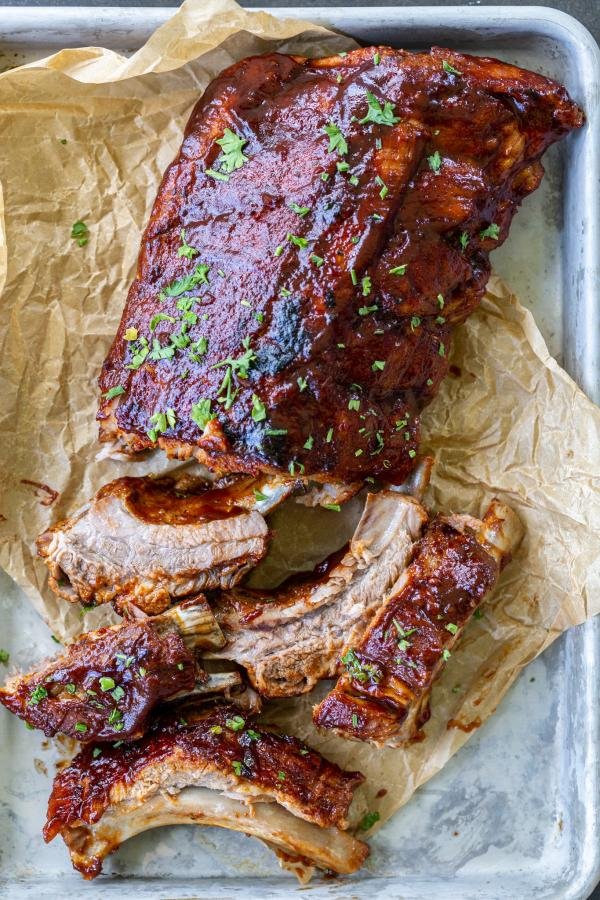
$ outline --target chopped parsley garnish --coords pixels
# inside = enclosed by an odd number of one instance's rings
[[[204,336],[202,336],[197,340],[189,345],[188,355],[190,359],[195,362],[200,362],[202,356],[206,353],[208,346],[208,339]]]
[[[378,310],[378,305],[373,305],[371,306],[364,306],[360,307],[358,311],[360,316],[366,316]]]
[[[438,352],[441,357],[445,356],[445,346],[443,342],[440,342],[438,349]]]
[[[426,385],[430,387],[431,386],[433,385],[433,380],[430,378],[428,378],[426,382]]]
[[[372,364],[371,369],[372,367],[372,371],[383,371],[385,367],[385,361],[379,360],[375,360]]]
[[[462,249],[465,250],[469,242],[469,236],[467,232],[462,232],[460,236],[459,241],[460,244]]]
[[[355,457],[359,457],[359,456],[363,455],[363,449],[359,448],[354,452]]]
[[[337,152],[341,155],[346,155],[348,152],[348,145],[344,136],[338,126],[331,122],[324,126],[324,130],[329,138],[328,152]]]
[[[267,500],[268,496],[258,489],[254,489],[254,495],[257,502],[261,502]]]
[[[358,278],[354,269],[353,267],[350,271],[350,273],[352,284],[356,286],[358,283]]]
[[[95,747],[92,752],[92,757],[93,759],[97,759],[102,753],[102,749],[98,747]]]
[[[46,699],[48,695],[47,689],[42,685],[38,685],[32,692],[27,702],[27,705],[38,705],[40,701]]]
[[[76,692],[76,685],[72,683],[69,683],[65,685],[65,689],[68,693],[73,694],[77,693]]]
[[[229,182],[229,175],[219,172],[211,168],[205,170],[205,174],[213,179],[225,182]]]
[[[225,173],[230,174],[234,171],[242,167],[248,159],[241,150],[247,144],[247,140],[237,135],[231,129],[226,128],[222,137],[215,142],[222,148],[222,160],[219,168]]]
[[[288,466],[288,470],[291,475],[295,475],[296,469],[297,467],[301,475],[305,470],[305,466],[293,459]]]
[[[444,661],[448,661],[451,657],[451,655],[450,651],[445,648],[444,648],[442,652],[442,657]]]
[[[343,80],[343,78],[341,74],[338,74],[336,77],[336,81],[339,85]]]
[[[348,179],[350,184],[354,186],[358,186],[359,182],[359,178],[355,175],[353,175]]]
[[[436,150],[434,153],[427,158],[428,163],[431,170],[435,174],[439,174],[442,164],[442,160],[439,151]]]
[[[355,236],[350,239],[352,244],[356,244],[355,245],[359,243],[360,239],[358,236]]]
[[[125,696],[125,692],[123,688],[118,684],[111,693],[111,695],[116,703],[120,700]]]
[[[394,116],[394,104],[388,101],[384,101],[384,106],[382,107],[380,102],[371,91],[366,91],[368,106],[368,110],[365,117],[359,120],[359,124],[364,124],[371,123],[389,126],[392,126],[400,121],[399,117]]]
[[[413,316],[410,323],[411,331],[414,331],[421,323],[421,318],[417,316]]]
[[[180,233],[181,241],[181,245],[178,249],[177,255],[180,257],[184,257],[188,259],[191,259],[200,252],[195,248],[187,243],[185,235],[185,229],[182,228]]]
[[[261,737],[260,733],[257,732],[251,729],[247,729],[246,733],[248,737],[252,740],[258,741]]]
[[[354,679],[362,683],[370,679],[376,683],[380,680],[380,675],[374,665],[361,662],[353,649],[349,649],[341,658],[341,662],[345,665],[349,675]]]
[[[328,431],[325,439],[326,443],[330,443],[332,440],[334,431],[332,427],[328,429]]]
[[[388,187],[380,176],[376,176],[375,179],[376,184],[381,188],[379,195],[382,200],[388,195],[389,191]]]
[[[201,429],[205,429],[208,422],[215,418],[214,414],[211,411],[211,399],[203,398],[192,405],[190,416],[193,422]]]
[[[154,315],[150,321],[149,326],[151,332],[154,332],[157,326],[160,322],[165,321],[172,323],[175,323],[175,318],[169,315],[161,313],[157,313],[159,314]]]
[[[367,297],[371,293],[371,289],[372,285],[371,278],[368,276],[363,277],[361,283],[363,297]]]
[[[351,398],[348,403],[348,408],[349,410],[358,411],[360,410],[360,402],[361,402],[359,398]]]
[[[314,443],[314,439],[312,435],[309,435],[309,436],[303,446],[303,448],[310,451],[313,447]]]
[[[310,212],[310,208],[305,206],[300,206],[294,202],[289,204],[289,205],[293,212],[297,213],[299,216],[303,217]]]
[[[436,324],[444,324],[446,320],[445,317],[441,316],[437,316],[435,320]]]
[[[300,249],[305,249],[308,245],[308,239],[289,233],[287,235],[287,240]]]
[[[124,340],[128,342],[136,341],[138,338],[138,329],[134,327],[130,327],[125,330],[124,335]]]
[[[108,718],[108,724],[114,725],[119,723],[122,719],[123,715],[121,711],[115,707],[112,709],[110,714]],[[116,730],[122,730],[122,725],[121,728],[117,728]]]
[[[358,718],[357,714],[353,713],[351,719],[353,728],[357,728],[358,726]]]
[[[250,337],[248,336],[242,339],[242,344],[245,352],[239,357],[235,359],[230,357],[215,364],[210,368],[218,368],[226,365],[226,372],[219,388],[217,400],[224,404],[224,410],[230,409],[237,395],[237,390],[234,390],[232,381],[234,372],[238,378],[244,379],[248,377],[248,370],[250,365],[255,361],[256,357],[254,352],[250,347]]]
[[[323,504],[323,508],[324,508],[330,511],[340,512],[341,508],[339,504],[335,504],[331,503],[332,504]]]
[[[321,174],[320,176],[322,181],[324,181],[324,182],[328,180],[330,176],[329,175],[327,172],[321,172]]]
[[[125,389],[122,385],[118,385],[111,388],[103,394],[104,399],[110,400],[117,396],[121,395],[125,393]]]
[[[403,264],[392,268],[389,270],[389,274],[398,276],[402,276],[406,274],[407,264]]]
[[[458,70],[450,64],[447,60],[443,60],[442,63],[443,70],[447,73],[455,75],[460,75],[463,73]]]
[[[416,456],[416,452],[414,449],[410,449],[412,450],[409,450],[408,454],[411,459],[415,457]]]
[[[313,253],[310,257],[311,261],[318,267],[321,267],[324,263],[324,259]]]
[[[373,62],[375,66],[378,66],[381,58],[379,53],[375,53],[373,57]]]
[[[232,767],[234,772],[236,776],[240,777],[242,774],[242,763],[239,761],[232,761]]]
[[[116,653],[115,656],[116,660],[123,662],[125,666],[125,668],[129,668],[134,661],[134,656],[127,656],[122,653]]]
[[[377,811],[366,813],[362,819],[358,827],[360,831],[367,831],[371,829],[376,822],[380,820],[380,815]]]
[[[82,722],[77,722],[75,725],[75,731],[80,732],[78,733],[83,733],[87,732],[88,728],[87,724]]]
[[[169,297],[177,297],[192,290],[200,284],[209,284],[208,280],[209,266],[205,264],[198,264],[191,273],[176,280],[162,289],[158,297],[162,301]]]
[[[285,248],[281,245],[279,245],[275,248],[274,252],[274,256],[277,257],[281,256]]]
[[[143,666],[139,666],[138,669],[138,675],[141,677],[145,677],[147,673],[147,669]]]
[[[99,680],[100,687],[102,691],[106,692],[111,690],[115,688],[115,684],[114,680],[110,677],[103,676]]]
[[[456,624],[452,623],[448,623],[445,627],[447,631],[454,635],[458,632],[458,627]]]
[[[252,394],[252,409],[251,414],[254,421],[258,422],[262,421],[266,419],[266,409],[264,405],[260,399],[256,394]]]
[[[71,234],[72,239],[76,240],[78,246],[83,247],[88,243],[89,231],[85,222],[81,221],[77,221],[72,225]]]
[[[177,420],[176,414],[173,408],[168,408],[164,411],[157,411],[150,417],[150,421],[154,427],[150,429],[147,433],[151,440],[155,442],[159,434],[166,432],[170,428],[174,428],[176,424]]]
[[[241,716],[237,715],[231,718],[227,719],[225,724],[227,728],[235,732],[239,731],[243,729],[245,724],[245,720]]]
[[[297,382],[300,392],[302,392],[307,388],[308,384],[307,380],[301,377],[297,377]]]
[[[177,665],[178,670],[182,671],[184,668],[184,663],[180,662]]]
[[[437,297],[437,301],[440,308],[440,309],[444,309],[445,302],[444,298],[442,294],[438,294]]]
[[[282,436],[288,433],[288,429],[283,429],[267,428],[264,433],[269,436]]]
[[[500,229],[498,225],[492,222],[488,227],[481,231],[479,235],[481,239],[485,239],[489,238],[497,241],[499,237]]]
[[[218,725],[214,725],[210,727],[209,731],[214,734],[221,734],[223,730],[222,726]]]

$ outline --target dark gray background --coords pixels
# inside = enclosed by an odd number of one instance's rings
[[[497,0],[480,0],[461,4],[456,0],[401,0],[397,2],[379,2],[368,0],[348,0],[344,3],[340,0],[289,0],[239,0],[243,6],[249,7],[260,6],[303,6],[308,9],[315,6],[343,6],[347,7],[364,6],[418,6],[422,5],[441,6],[463,5],[468,6],[487,6],[494,5],[517,6],[535,5],[534,0],[530,4],[514,0]],[[68,6],[168,6],[176,7],[180,5],[176,0],[110,0],[0,0],[0,5],[27,6],[59,5]],[[600,0],[550,0],[550,2],[536,4],[559,9],[572,15],[585,25],[600,43]]]
[[[475,6],[514,6],[543,5],[558,9],[573,16],[586,26],[600,44],[600,0],[554,0],[542,4],[524,3],[519,0],[497,0],[476,0],[463,4],[453,0],[404,0],[400,2],[385,2],[385,0],[348,0],[344,3],[340,0],[238,0],[242,6],[250,7],[261,6],[278,6],[282,7],[303,6],[308,10],[316,6],[344,6],[348,7],[363,6],[452,6],[456,5]],[[169,6],[176,7],[180,5],[176,0],[114,0],[110,2],[106,0],[0,0],[0,5],[23,6],[43,6],[47,5],[78,6]],[[600,900],[600,885],[592,894],[589,900]]]

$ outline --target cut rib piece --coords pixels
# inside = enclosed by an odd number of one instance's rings
[[[520,542],[523,532],[518,516],[500,502],[494,501],[481,521],[472,517],[456,515],[436,518],[416,546],[412,562],[401,576],[359,642],[347,641],[341,660],[346,669],[333,690],[314,710],[313,719],[317,726],[334,731],[342,737],[372,742],[377,745],[397,746],[413,738],[429,717],[429,697],[432,684],[466,625],[479,605],[495,585],[500,571]]]
[[[364,779],[358,772],[345,772],[293,737],[279,734],[250,718],[235,706],[221,706],[208,711],[186,711],[184,721],[178,713],[156,721],[148,735],[138,743],[101,747],[99,755],[88,746],[55,778],[43,835],[48,842],[60,833],[67,844],[74,866],[88,879],[100,874],[103,859],[131,835],[159,825],[189,823],[220,825],[257,836],[295,855],[302,855],[322,867],[345,873],[358,869],[368,854],[368,847],[343,833],[354,790]]]
[[[86,633],[66,648],[66,652],[33,672],[12,678],[0,692],[0,702],[8,709],[32,726],[41,729],[48,737],[61,733],[85,742],[137,738],[144,734],[151,713],[158,703],[183,695],[209,695],[224,692],[239,682],[239,677],[211,677],[196,664],[195,649],[223,646],[224,638],[204,598],[200,597],[185,603],[160,616],[123,622],[115,626]]]
[[[433,397],[447,371],[452,332],[479,304],[490,272],[488,254],[506,239],[512,217],[524,197],[537,188],[543,174],[540,158],[548,146],[582,124],[583,114],[556,82],[496,60],[473,57],[438,48],[419,54],[386,48],[361,48],[342,56],[318,60],[274,54],[245,59],[225,71],[210,84],[191,115],[180,152],[165,173],[143,238],[136,273],[118,331],[101,373],[100,436],[132,453],[157,446],[180,458],[193,455],[214,470],[303,474],[325,482],[360,482],[373,474],[398,484],[412,468],[419,441],[419,412]]]
[[[254,688],[267,698],[293,696],[310,691],[320,679],[334,676],[338,668],[340,652],[345,643],[358,638],[409,560],[413,545],[427,519],[426,510],[414,499],[392,491],[383,491],[377,494],[368,494],[363,514],[348,547],[332,555],[309,576],[294,576],[277,589],[266,591],[237,588],[222,594],[213,607],[228,643],[223,648],[209,653],[208,657],[232,660],[244,667]]]
[[[263,516],[250,506],[256,503],[250,479],[223,487],[212,487],[208,481],[167,477],[121,478],[104,486],[89,503],[68,519],[56,524],[37,539],[38,552],[50,570],[50,586],[60,596],[70,601],[99,604],[112,601],[119,611],[129,601],[148,613],[158,613],[168,608],[173,599],[188,596],[206,588],[231,587],[266,554],[269,532]],[[293,489],[291,483],[277,495],[277,503]]]

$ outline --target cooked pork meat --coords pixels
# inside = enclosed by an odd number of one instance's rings
[[[495,585],[500,571],[520,542],[523,533],[521,523],[513,512],[498,501],[494,501],[481,521],[469,516],[436,517],[416,546],[413,558],[359,641],[349,638],[340,659],[346,669],[333,690],[315,709],[313,719],[317,726],[332,730],[344,737],[371,742],[377,745],[397,746],[414,738],[429,716],[429,696],[433,682],[475,611]]]
[[[269,532],[263,516],[247,505],[256,502],[250,479],[220,487],[210,487],[210,483],[165,477],[124,477],[105,485],[94,498],[71,517],[53,526],[37,539],[38,552],[45,560],[50,572],[50,587],[66,600],[97,604],[112,601],[119,611],[129,601],[148,613],[159,613],[168,608],[173,599],[188,596],[206,588],[231,587],[266,554]],[[292,491],[293,482],[276,490],[278,501]]]
[[[115,626],[84,634],[68,647],[65,652],[33,672],[12,678],[0,692],[0,702],[13,713],[51,737],[61,732],[83,742],[138,738],[144,734],[151,712],[160,702],[187,694],[215,694],[232,687],[240,678],[215,676],[211,678],[196,664],[195,649],[223,646],[224,638],[205,600],[197,598],[156,617],[123,622]]]
[[[356,870],[368,855],[368,848],[340,830],[347,826],[347,817],[354,790],[364,779],[358,772],[345,772],[293,737],[276,733],[267,726],[259,725],[235,706],[223,706],[208,710],[173,714],[157,720],[146,737],[137,743],[85,748],[55,779],[49,804],[44,836],[47,842],[62,833],[74,866],[88,879],[100,874],[103,859],[131,835],[160,825],[188,823],[219,825],[257,836],[295,855],[303,856],[322,867],[345,873]]]
[[[363,514],[348,547],[330,557],[308,576],[294,576],[277,589],[266,591],[238,588],[222,593],[212,607],[227,639],[227,645],[206,655],[234,661],[245,668],[252,686],[266,698],[293,696],[310,691],[318,680],[334,676],[338,668],[340,650],[349,641],[359,639],[369,621],[404,568],[427,517],[423,507],[412,498],[393,491],[383,491],[377,494],[368,494]]]
[[[548,146],[582,124],[583,114],[556,82],[493,59],[477,58],[438,48],[419,54],[385,48],[361,48],[343,56],[317,60],[273,54],[245,59],[225,71],[209,85],[190,117],[180,152],[166,172],[142,240],[137,270],[119,328],[101,373],[100,437],[133,452],[157,446],[180,458],[192,455],[216,471],[302,473],[324,481],[359,482],[375,474],[397,484],[412,469],[419,440],[419,412],[435,394],[446,373],[453,329],[478,305],[490,273],[488,254],[506,239],[512,218],[523,198],[538,187],[543,174],[540,158]]]

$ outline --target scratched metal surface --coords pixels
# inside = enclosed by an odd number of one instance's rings
[[[428,782],[372,841],[372,856],[365,870],[350,880],[316,881],[309,888],[312,899],[384,896],[428,900],[432,897],[489,900],[587,897],[600,876],[598,761],[600,622],[594,621],[563,636],[525,670],[496,713],[437,777]],[[512,228],[510,239],[494,256],[494,266],[532,310],[552,352],[594,399],[598,400],[598,274],[599,260],[599,118],[600,66],[597,46],[577,22],[555,11],[541,9],[389,8],[309,10],[311,18],[352,34],[360,40],[415,48],[437,43],[499,57],[562,80],[589,116],[588,129],[546,155],[547,178],[540,190],[526,201]],[[5,898],[56,898],[70,892],[87,900],[115,897],[148,898],[230,897],[239,892],[249,899],[283,897],[301,891],[290,877],[282,874],[270,853],[257,842],[219,829],[183,828],[164,829],[130,840],[106,866],[107,877],[88,885],[72,872],[62,844],[43,845],[40,834],[56,752],[5,711],[0,709],[0,888]],[[97,44],[130,53],[169,15],[169,9],[20,9],[0,8],[0,68],[39,58],[60,46]],[[24,666],[56,649],[46,629],[9,577],[0,572],[0,644],[11,651],[11,662]],[[281,14],[301,15],[303,10],[287,8]]]

